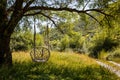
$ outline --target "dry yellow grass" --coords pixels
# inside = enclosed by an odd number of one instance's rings
[[[50,60],[52,61],[56,61],[54,62],[58,63],[59,66],[59,62],[61,65],[63,63],[68,64],[69,62],[69,66],[71,64],[81,64],[82,66],[85,65],[85,66],[88,65],[86,66],[91,65],[97,65],[96,61],[95,60],[91,58],[86,55],[82,54],[73,53],[59,52],[52,52]],[[54,56],[54,57],[53,58],[53,56]]]
[[[84,66],[93,65],[91,66],[95,65],[93,66],[98,66],[95,60],[91,58],[86,55],[74,53],[72,52],[73,53],[68,52],[70,53],[62,52],[51,52],[51,54],[50,58],[48,62],[51,62],[58,65],[70,66],[69,65],[73,67],[73,65],[76,66],[74,65]],[[20,63],[25,62],[31,62],[32,61],[29,53],[31,52],[27,51],[29,52],[25,52],[19,51],[21,52],[14,52],[12,53],[13,57],[13,63],[14,61],[17,62],[22,62]]]
[[[19,62],[26,62],[31,61],[31,58],[28,50],[28,52],[18,51],[20,52],[13,52],[12,55],[13,63],[14,61]]]
[[[14,64],[13,68],[9,69],[4,69],[4,68],[0,70],[1,76],[0,74],[0,79],[5,80],[119,80],[119,78],[115,76],[115,75],[111,73],[107,70],[99,66],[94,59],[88,57],[87,55],[79,54],[71,52],[51,52],[51,55],[49,61],[45,63],[36,63],[32,62],[29,52],[29,51],[27,52],[14,52],[12,53],[13,57],[13,64]]]

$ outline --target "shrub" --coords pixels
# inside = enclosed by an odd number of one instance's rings
[[[120,44],[117,42],[118,41],[114,39],[112,35],[108,34],[110,33],[105,30],[101,31],[103,32],[96,33],[94,37],[93,36],[92,44],[93,44],[89,49],[90,53],[89,56],[96,58],[98,58],[99,53],[103,50],[105,51],[109,51],[113,50],[113,48],[118,46]]]
[[[75,32],[73,36],[72,34],[72,37],[70,39],[69,47],[75,51],[80,52],[82,51],[83,44],[85,39],[84,40],[84,36],[83,38],[80,33],[76,32],[76,34]]]
[[[69,37],[70,36],[66,35],[61,39],[60,50],[61,51],[63,51],[67,48],[69,48]]]
[[[110,53],[103,50],[99,53],[98,57],[99,59],[106,60],[106,59],[109,54]]]
[[[22,32],[16,33],[13,34],[12,37],[10,44],[11,49],[15,51],[19,51],[22,50],[23,51],[31,49],[33,45],[33,34],[29,31],[27,31],[23,33]],[[40,34],[36,34],[36,46],[41,46],[43,43],[43,38]],[[32,36],[32,37],[31,38],[31,36]]]

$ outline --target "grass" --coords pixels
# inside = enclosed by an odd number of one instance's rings
[[[115,48],[115,50],[111,52],[110,53],[108,56],[108,60],[114,61],[115,62],[120,63],[120,48]]]
[[[13,55],[13,67],[11,68],[1,68],[0,71],[0,80],[120,80],[117,76],[111,73],[107,70],[105,68],[101,67],[96,63],[94,59],[88,57],[88,56],[80,54],[57,52],[52,52],[49,61],[45,63],[35,63],[31,61],[30,56],[28,53],[29,52],[14,52]]]

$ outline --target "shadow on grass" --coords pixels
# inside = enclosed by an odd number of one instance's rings
[[[67,67],[63,66],[59,66],[51,62],[43,63],[31,63],[33,62],[25,63],[26,62],[20,63],[16,62],[13,67],[9,69],[10,68],[1,68],[0,71],[0,80],[120,80],[113,74],[112,74],[107,70],[101,67],[95,67],[89,66],[83,67],[79,67],[79,69],[72,68],[69,66]]]

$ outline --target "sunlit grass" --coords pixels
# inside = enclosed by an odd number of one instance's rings
[[[60,53],[56,52],[54,52],[50,55],[53,56],[55,56],[50,58],[50,62],[51,62],[58,65],[63,65],[68,67],[72,66],[70,67],[76,66],[76,65],[80,67],[80,66],[84,67],[82,66],[91,66],[89,65],[95,66],[93,65],[98,66],[95,61],[95,59],[94,61],[91,57],[90,59],[89,57],[82,54],[69,53],[65,53],[61,52],[62,53],[58,52]]]
[[[94,59],[88,57],[88,56],[81,54],[70,53],[64,52],[52,52],[49,61],[45,63],[36,63],[32,62],[31,58],[30,57],[29,52],[14,52],[13,55],[13,64],[14,64],[12,68],[11,69],[7,68],[4,68],[0,69],[0,80],[119,80],[119,78],[115,76],[115,75],[111,73],[107,70],[102,67],[101,67],[96,63]]]
[[[22,62],[20,63],[24,62],[28,62],[32,60],[31,59],[29,52],[24,52],[20,51],[22,52],[13,52],[12,55],[13,62],[20,62],[18,63]]]

